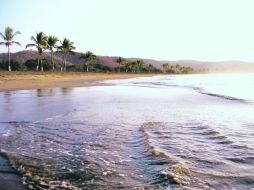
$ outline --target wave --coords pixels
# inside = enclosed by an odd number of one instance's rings
[[[202,94],[215,97],[224,99],[228,100],[237,101],[244,103],[248,103],[250,101],[246,101],[248,100],[238,98],[225,95],[218,94],[201,91],[197,91],[201,94]]]
[[[238,101],[244,103],[249,103],[249,101],[245,99],[235,97],[222,94],[212,93],[214,92],[209,92],[204,89],[200,87],[194,86],[189,86],[177,84],[171,84],[160,82],[132,82],[132,84],[137,85],[141,87],[174,87],[185,88],[194,90],[199,93],[205,95],[211,96],[228,100],[234,101]]]
[[[170,184],[174,184],[178,186],[180,188],[187,188],[185,189],[192,188],[205,189],[210,190],[208,189],[213,189],[208,183],[195,176],[195,171],[194,171],[185,164],[183,160],[179,157],[169,153],[169,152],[160,148],[156,145],[156,142],[153,143],[153,138],[151,133],[159,135],[161,133],[155,130],[156,127],[161,126],[161,123],[151,122],[148,123],[144,123],[139,129],[143,134],[143,140],[144,140],[147,147],[147,151],[153,155],[155,159],[159,160],[156,164],[164,165],[165,167],[161,172],[156,175],[157,177],[155,181],[153,182],[154,184],[159,183],[165,183],[165,180],[169,180]],[[151,131],[152,128],[152,132]]]
[[[247,153],[252,151],[246,147],[242,147],[239,149],[233,148],[239,143],[233,141],[230,137],[226,136],[221,132],[206,124],[198,123],[171,123],[153,122],[143,123],[139,130],[143,133],[143,140],[147,148],[147,152],[151,154],[155,160],[162,161],[162,165],[164,168],[160,173],[162,179],[166,178],[170,181],[179,186],[188,188],[209,189],[213,187],[217,189],[223,189],[221,184],[225,183],[228,187],[233,185],[229,183],[234,183],[234,186],[245,187],[253,184],[253,180],[249,180],[253,170],[245,171],[243,172],[247,175],[240,175],[238,180],[236,173],[240,173],[243,174],[242,167],[242,163],[247,167],[252,168],[254,161],[254,157]]]

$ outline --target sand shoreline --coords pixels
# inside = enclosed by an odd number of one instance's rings
[[[155,74],[144,74],[122,73],[96,73],[74,72],[17,72],[0,72],[0,92],[5,91],[28,90],[33,89],[56,88],[62,88],[81,87],[106,85],[99,82],[103,80],[123,79],[141,77],[147,77],[157,75]]]
[[[37,89],[54,88],[62,88],[83,87],[94,86],[107,85],[100,82],[100,81],[104,80],[123,79],[139,77],[147,77],[156,75],[154,74],[143,74],[121,73],[95,73],[63,72],[43,72],[45,73],[37,72],[0,72],[0,92],[10,91],[25,90]],[[17,190],[26,189],[26,187],[22,185],[21,177],[16,173],[6,173],[6,171],[13,170],[7,159],[0,155],[0,186],[6,189],[13,189]]]

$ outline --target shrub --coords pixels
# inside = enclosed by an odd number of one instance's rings
[[[25,69],[30,71],[31,70],[36,70],[37,62],[37,60],[35,59],[29,59],[31,60],[27,60],[24,64]]]
[[[109,72],[114,71],[114,69],[108,66],[100,64],[101,63],[95,63],[97,64],[93,64],[89,65],[91,71],[100,72]]]
[[[43,68],[45,71],[50,70],[52,70],[53,69],[53,65],[50,60],[46,59],[42,59]],[[55,64],[56,69],[57,68],[57,64]],[[39,70],[41,66],[42,65],[40,65]]]
[[[73,71],[76,72],[74,71],[80,72],[84,71],[84,65],[78,64],[74,64],[76,65],[67,65],[66,68],[67,71]]]
[[[19,60],[13,59],[10,60],[12,70],[15,71],[22,71],[24,68],[24,66]],[[8,60],[4,59],[5,60],[0,60],[0,70],[8,70],[9,62]]]
[[[37,65],[38,61],[37,59],[29,59],[31,60],[27,60],[24,64],[24,65],[25,70],[31,71],[32,69],[33,71],[36,70]],[[41,60],[43,64],[43,68],[46,72],[46,70],[51,70],[53,69],[53,65],[50,60],[46,59],[43,59]],[[55,63],[55,69],[58,69],[59,68],[59,64]],[[39,71],[41,68],[41,63],[39,66]]]

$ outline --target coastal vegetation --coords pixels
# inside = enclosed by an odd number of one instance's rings
[[[53,36],[49,36],[47,42],[48,48],[51,54],[51,60],[52,68],[53,72],[55,70],[55,66],[53,58],[54,49],[57,48],[57,42],[59,41],[57,37]]]
[[[9,27],[5,27],[4,33],[0,33],[0,34],[4,41],[0,43],[0,45],[5,45],[7,48],[8,60],[4,59],[0,59],[0,70],[27,71],[59,71],[88,72],[112,72],[139,73],[162,73],[160,72],[175,74],[185,74],[197,72],[193,68],[189,67],[182,66],[178,64],[175,65],[167,63],[160,65],[156,66],[141,59],[127,59],[122,57],[118,57],[114,59],[110,65],[106,64],[96,56],[93,52],[89,51],[82,53],[75,52],[74,42],[66,38],[61,41],[56,36],[52,35],[48,36],[42,32],[38,32],[35,36],[31,36],[32,43],[27,44],[25,47],[28,48],[35,48],[37,51],[37,59],[33,58],[25,60],[22,60],[11,58],[10,47],[11,45],[16,44],[21,46],[20,42],[14,41],[14,37],[19,34],[22,34],[18,31],[13,33],[13,29]],[[69,59],[71,54],[73,58],[76,57],[74,62]],[[51,56],[45,56],[49,54]]]
[[[163,71],[166,73],[176,73],[174,74],[180,73],[185,74],[189,73],[193,73],[195,72],[193,68],[192,67],[188,67],[182,66],[178,64],[174,65],[168,64],[170,63],[166,63],[162,65]]]
[[[1,38],[5,41],[0,42],[0,45],[5,45],[7,47],[8,51],[8,70],[11,71],[10,50],[10,46],[14,44],[16,44],[20,46],[22,45],[19,42],[15,41],[14,42],[14,37],[19,34],[20,34],[22,33],[18,31],[14,32],[13,33],[13,29],[9,27],[6,27],[4,31],[4,33],[0,33]]]
[[[69,40],[70,39],[64,38],[64,39],[61,43],[60,41],[61,45],[57,47],[58,51],[61,52],[62,56],[62,60],[63,60],[61,67],[61,71],[64,71],[62,70],[66,71],[66,56],[69,54],[74,54],[73,50],[76,48],[72,45],[75,44]]]
[[[80,58],[81,59],[82,59],[86,62],[84,63],[86,67],[86,71],[88,72],[89,71],[89,67],[91,63],[95,60],[96,60],[96,55],[94,55],[91,51],[87,51],[87,52],[81,55]]]
[[[116,61],[117,64],[118,62],[119,67],[118,71],[121,72],[121,67],[126,61],[124,58],[120,57],[118,57]]]
[[[46,49],[47,45],[47,36],[42,32],[40,32],[36,34],[36,37],[32,36],[31,37],[31,41],[35,42],[31,44],[27,44],[26,47],[26,48],[31,47],[36,47],[38,52],[38,58],[37,56],[38,63],[37,61],[36,71],[40,70],[39,69],[40,63],[41,65],[41,71],[43,71],[43,65],[41,59],[42,54],[45,49]]]

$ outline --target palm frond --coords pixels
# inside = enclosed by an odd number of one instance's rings
[[[6,27],[4,32],[5,36],[4,34],[5,38],[5,40],[8,41],[12,40],[13,36],[13,29],[10,27]]]
[[[27,43],[26,48],[31,47],[37,47],[37,45],[35,44],[28,44]]]
[[[5,40],[5,36],[0,32],[0,36]]]
[[[53,36],[49,36],[48,39],[48,44],[50,48],[51,46],[51,49],[56,48],[56,46],[57,48],[56,43],[59,41],[57,37]]]
[[[16,31],[12,36],[12,38],[17,35],[22,33],[20,31]]]
[[[34,36],[31,36],[31,40],[35,42],[36,44],[37,42],[37,41]]]
[[[20,46],[22,45],[20,43],[16,41],[12,41],[12,42],[9,43],[12,44],[16,44]]]

